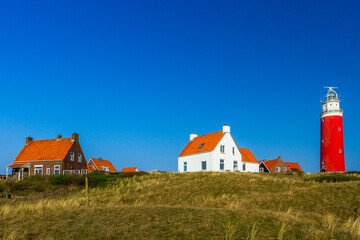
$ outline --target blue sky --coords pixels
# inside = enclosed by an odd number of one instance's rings
[[[36,139],[55,138],[58,133],[70,138],[72,132],[78,132],[86,159],[97,157],[111,160],[118,169],[129,166],[138,166],[140,170],[159,170],[177,171],[177,157],[188,141],[190,133],[204,134],[220,130],[224,123],[231,125],[231,133],[240,147],[250,148],[258,160],[275,158],[281,154],[286,161],[299,162],[305,171],[315,172],[319,171],[320,143],[320,98],[326,94],[325,86],[338,86],[344,112],[345,157],[347,170],[359,170],[359,97],[360,21],[358,1],[114,1],[18,1],[2,1],[0,12],[0,172],[4,174],[6,165],[10,164],[24,145],[26,135],[30,134]]]

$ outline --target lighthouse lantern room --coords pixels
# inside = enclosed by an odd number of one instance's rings
[[[328,92],[322,102],[321,123],[321,151],[320,168],[320,172],[344,172],[345,170],[344,150],[343,131],[343,111],[340,107],[340,101],[338,95],[334,89],[336,87],[328,87]]]

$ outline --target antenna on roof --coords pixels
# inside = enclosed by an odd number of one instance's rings
[[[324,88],[326,88],[330,91],[332,91],[337,88],[339,87],[329,87],[325,86]]]

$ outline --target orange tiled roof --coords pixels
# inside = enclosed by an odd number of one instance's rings
[[[60,140],[56,139],[42,140],[32,141],[27,145],[24,146],[15,159],[14,162],[25,161],[51,160],[61,160],[65,158],[67,154],[71,147],[74,143],[71,138],[61,138]]]
[[[105,160],[92,158],[88,161],[90,162],[90,160],[94,163],[96,168],[98,169],[96,170],[103,170],[102,166],[103,167],[109,167],[109,171],[116,172],[116,169],[115,168],[109,160]]]
[[[95,171],[94,167],[93,166],[88,164],[87,167],[87,172],[91,172]]]
[[[196,137],[196,138],[189,142],[180,154],[178,157],[192,154],[205,152],[214,150],[217,145],[222,138],[224,134],[223,131],[217,131],[219,132],[215,132]],[[202,148],[198,148],[202,145],[200,144],[204,144]]]
[[[134,171],[138,168],[136,167],[129,167],[127,168],[123,168],[121,172],[136,172]]]
[[[285,162],[285,163],[288,167],[290,169],[298,169],[299,171],[303,171],[301,168],[298,163]]]
[[[255,163],[259,163],[255,157],[250,150],[251,149],[239,148],[238,148],[242,156],[242,161]]]
[[[12,164],[5,167],[11,168],[15,168],[20,167],[27,164],[28,163],[19,163],[15,164]]]
[[[272,160],[263,160],[264,163],[268,169],[268,170],[272,170],[277,164],[279,160],[280,159],[274,159]]]

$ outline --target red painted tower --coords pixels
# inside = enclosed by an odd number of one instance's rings
[[[322,101],[321,124],[321,151],[320,168],[320,172],[344,172],[345,170],[344,150],[343,131],[343,112],[340,108],[340,101],[337,93],[335,92],[333,87],[329,87],[328,93],[326,95],[324,101]]]

